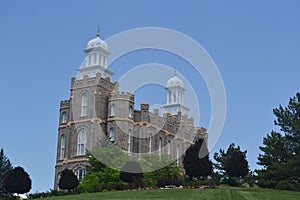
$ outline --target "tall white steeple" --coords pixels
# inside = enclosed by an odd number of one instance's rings
[[[184,105],[184,93],[185,89],[184,86],[183,81],[178,78],[176,71],[175,70],[173,77],[168,80],[166,86],[166,97],[167,101],[165,105],[162,106],[163,110],[163,112],[167,112],[173,115],[177,114],[180,111],[183,115],[188,114],[189,109],[185,106]]]
[[[107,58],[110,53],[108,49],[108,47],[107,43],[100,38],[99,29],[97,34],[95,38],[90,40],[87,44],[86,49],[85,47],[84,51],[86,54],[85,62],[83,64],[78,70],[78,79],[83,79],[83,77],[87,75],[89,77],[95,77],[97,73],[101,73],[103,77],[110,77],[114,74],[111,70],[107,69]]]

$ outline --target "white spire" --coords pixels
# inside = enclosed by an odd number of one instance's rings
[[[107,58],[110,53],[108,49],[108,46],[106,42],[100,38],[99,27],[95,38],[91,39],[87,44],[86,48],[84,50],[85,54],[86,52],[86,57],[84,62],[82,66],[78,69],[78,74],[77,78],[82,80],[84,76],[93,77],[95,77],[97,73],[101,73],[103,77],[111,77],[114,73],[108,69],[107,68]]]
[[[187,114],[187,113],[189,109],[185,106],[184,105],[184,90],[185,92],[184,84],[182,80],[178,78],[176,71],[175,70],[173,77],[172,77],[167,81],[166,88],[166,97],[167,101],[165,105],[162,106],[165,113],[166,112],[167,112],[173,115],[178,114],[176,113],[180,112],[184,115]]]

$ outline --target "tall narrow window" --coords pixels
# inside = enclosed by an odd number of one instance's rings
[[[111,128],[109,132],[109,138],[111,142],[115,142],[115,129],[113,128]]]
[[[75,175],[76,175],[78,180],[80,181],[84,178],[86,171],[84,169],[80,168],[75,171]]]
[[[88,103],[87,94],[83,94],[81,100],[81,116],[87,116],[87,103],[88,105],[87,101]]]
[[[153,153],[152,152],[152,135],[150,135],[149,138],[149,154]]]
[[[86,153],[86,132],[83,128],[83,130],[80,130],[78,134],[77,149],[77,154],[78,156],[85,155]]]
[[[67,115],[67,112],[63,112],[62,115],[62,123],[67,123],[67,117],[68,119]]]
[[[180,146],[178,143],[176,146],[176,156],[177,162],[177,166],[179,166],[179,162],[180,152]]]
[[[168,141],[167,152],[167,153],[170,157],[171,153],[171,141]]]
[[[129,118],[133,118],[133,107],[131,106],[129,106]]]
[[[131,152],[131,142],[132,132],[129,128],[128,133],[128,140],[127,144],[128,142],[127,146],[128,144],[127,151],[128,149],[128,154],[132,153]]]
[[[63,160],[65,158],[66,144],[66,136],[64,135],[62,135],[60,139],[60,160]]]
[[[110,116],[115,116],[116,115],[115,111],[116,113],[116,108],[115,104],[112,104],[110,108]]]
[[[159,153],[158,151],[159,155],[160,159],[161,158],[162,152],[162,139],[163,138],[159,137],[158,149]]]

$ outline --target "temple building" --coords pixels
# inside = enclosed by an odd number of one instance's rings
[[[71,78],[70,98],[60,102],[60,106],[57,151],[57,155],[55,169],[55,182],[54,188],[58,189],[58,182],[61,172],[66,168],[73,170],[80,181],[83,178],[89,165],[87,153],[87,149],[91,149],[98,144],[101,140],[106,139],[123,149],[130,155],[133,151],[135,156],[139,156],[139,153],[145,153],[163,155],[169,155],[174,158],[179,166],[182,166],[182,156],[187,148],[191,145],[196,138],[202,137],[207,138],[207,134],[206,129],[194,126],[194,118],[188,116],[189,108],[184,105],[184,94],[185,90],[183,81],[181,81],[176,73],[170,75],[170,79],[166,81],[166,102],[162,107],[162,116],[160,116],[157,108],[150,112],[148,103],[140,103],[139,109],[135,109],[135,95],[124,91],[119,91],[119,81],[112,82],[111,80],[114,73],[107,68],[107,58],[110,53],[108,46],[105,41],[104,42],[97,33],[96,37],[88,42],[84,51],[86,55],[85,61],[79,69],[76,77]]]

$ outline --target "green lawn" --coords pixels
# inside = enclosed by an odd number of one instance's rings
[[[98,199],[117,200],[137,199],[146,200],[161,199],[178,200],[182,199],[183,200],[195,199],[200,200],[204,199],[211,200],[252,200],[256,199],[263,200],[291,200],[300,199],[300,192],[287,191],[267,189],[250,188],[250,189],[231,188],[229,189],[206,189],[202,190],[194,189],[179,189],[157,190],[126,191],[109,192],[97,193],[74,195],[65,196],[59,197],[54,197],[48,198],[49,200],[53,199],[60,200],[100,200]]]

